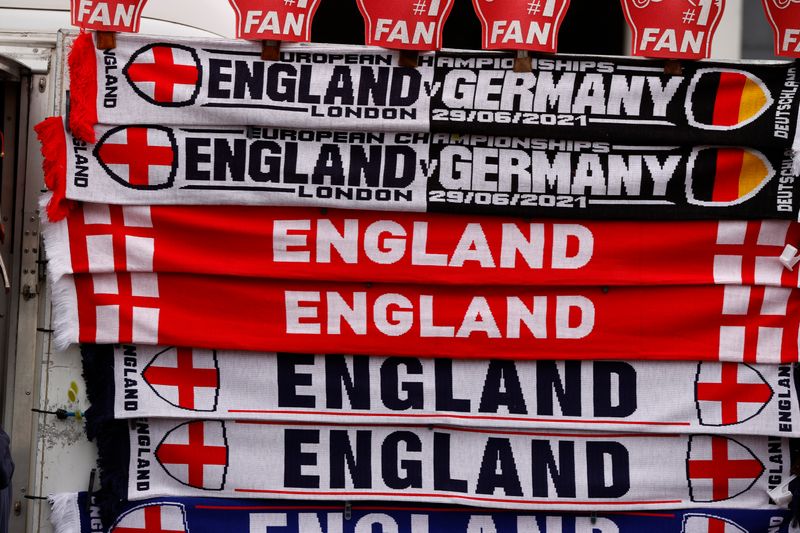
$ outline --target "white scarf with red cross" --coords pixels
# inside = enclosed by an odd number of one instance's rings
[[[443,424],[469,428],[564,429],[658,433],[800,436],[795,376],[791,365],[760,365],[708,362],[450,360],[401,357],[253,353],[139,345],[109,346],[83,345],[82,350],[87,390],[95,417],[111,419],[151,418],[192,419],[207,418],[318,424]]]
[[[637,510],[707,508],[778,509],[766,496],[769,486],[787,480],[790,462],[788,440],[778,438],[553,431],[502,430],[427,426],[280,424],[256,421],[137,419],[121,424],[116,438],[100,439],[100,453],[103,476],[127,481],[127,493],[116,496],[133,500],[167,496],[206,496],[319,500],[368,500],[420,501],[511,509],[548,510]]]

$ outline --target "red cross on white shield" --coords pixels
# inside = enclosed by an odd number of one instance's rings
[[[121,126],[110,130],[99,140],[94,150],[94,154],[100,164],[112,179],[127,187],[142,190],[155,190],[168,188],[173,185],[177,169],[178,155],[175,137],[171,129],[159,126]]]
[[[121,515],[109,533],[182,533],[188,531],[184,506],[177,503],[168,503],[164,504],[152,504],[134,508]]]
[[[216,410],[220,382],[218,366],[215,351],[209,350],[170,347],[160,351],[142,371],[142,376],[158,397],[170,404],[185,410],[212,412]]]
[[[715,516],[703,514],[689,514],[684,516],[683,527],[681,533],[748,533],[745,529],[730,520]]]
[[[729,500],[748,491],[762,475],[765,468],[753,452],[734,439],[720,436],[695,435],[689,438],[689,452],[687,458],[687,474],[692,502],[708,503]]]
[[[167,433],[155,452],[156,458],[168,475],[180,483],[194,488],[212,491],[219,491],[224,489],[228,463],[228,450],[225,423],[221,421],[194,421],[179,425]]]
[[[155,43],[146,46],[135,52],[123,70],[124,75],[136,93],[149,103],[163,107],[180,107],[193,104],[197,96],[202,78],[202,68],[196,51],[191,47],[175,44]]]

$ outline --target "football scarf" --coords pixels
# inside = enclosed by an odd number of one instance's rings
[[[98,126],[98,144],[86,144],[66,132],[61,118],[53,117],[36,126],[45,160],[45,181],[54,194],[47,212],[53,221],[65,216],[71,201],[142,205],[169,204],[216,204],[327,207],[386,211],[439,212],[571,218],[694,218],[797,219],[800,180],[795,181],[792,152],[773,147],[765,149],[711,146],[652,146],[611,143],[605,140],[583,142],[469,134],[445,134],[222,127],[186,127],[155,125]]]
[[[720,508],[774,509],[766,491],[787,480],[791,461],[788,440],[774,437],[736,437],[631,433],[555,432],[457,428],[442,426],[415,426],[282,424],[254,421],[139,419],[96,427],[104,486],[120,492],[116,496],[133,500],[166,496],[214,496],[224,497],[418,501],[514,509],[606,510]]]
[[[495,217],[345,211],[301,208],[202,206],[116,206],[82,203],[63,221],[45,225],[45,243],[51,280],[70,274],[129,272],[187,273],[285,279],[465,285],[595,285],[685,285],[738,284],[798,287],[798,274],[783,267],[779,257],[787,244],[800,245],[800,224],[784,221],[724,221],[664,222],[578,221],[568,223],[544,220],[534,221]]]
[[[280,62],[262,62],[260,45],[241,41],[201,40],[164,41],[154,37],[121,35],[114,50],[96,50],[89,36],[78,37],[71,54],[71,127],[82,140],[94,141],[94,124],[252,125],[302,129],[468,133],[604,141],[623,144],[678,144],[794,148],[799,104],[797,67],[791,62],[774,64],[702,62],[684,64],[682,77],[664,74],[663,63],[636,59],[561,55],[532,59],[532,73],[513,73],[514,55],[507,52],[422,53],[418,69],[399,68],[397,51],[353,46],[284,44]]]
[[[754,365],[708,362],[569,361],[458,360],[333,355],[259,354],[170,347],[82,345],[83,363],[92,416],[103,419],[154,418],[212,418],[288,422],[360,424],[444,424],[474,428],[573,429],[581,430],[800,436],[795,376],[790,365]]]
[[[339,352],[353,354],[444,356],[460,358],[692,360],[774,363],[798,362],[798,327],[800,323],[800,297],[795,289],[740,286],[577,288],[448,287],[423,285],[361,284],[259,280],[218,276],[136,273],[64,276],[53,284],[55,342],[62,347],[75,342],[156,344],[221,349],[325,354],[334,345]]]
[[[99,508],[90,504],[88,493],[53,494],[50,499],[52,510],[51,519],[55,533],[130,533],[134,532],[165,533],[273,533],[370,533],[374,531],[404,533],[638,533],[645,531],[655,533],[789,533],[790,514],[781,510],[703,509],[664,511],[647,513],[605,512],[587,514],[514,512],[463,507],[427,505],[421,506],[373,502],[345,504],[338,502],[298,503],[280,500],[247,500],[200,498],[167,498],[123,503],[110,528],[102,528],[98,521]]]

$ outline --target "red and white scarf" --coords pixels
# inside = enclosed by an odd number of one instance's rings
[[[45,181],[54,194],[47,211],[52,221],[64,217],[73,201],[131,205],[255,205],[321,207],[390,211],[504,215],[508,216],[607,219],[798,219],[800,180],[795,181],[792,151],[736,147],[639,145],[477,135],[352,131],[294,130],[213,126],[199,127],[147,125],[100,126],[98,144],[89,145],[68,134],[57,116],[36,126],[45,160]]]
[[[794,373],[790,365],[754,365],[708,362],[564,361],[461,360],[339,355],[261,354],[172,347],[82,345],[84,371],[93,417],[106,419],[155,418],[209,418],[319,424],[439,424],[473,428],[496,428],[656,432],[660,433],[800,436],[800,417]]]
[[[737,286],[580,288],[447,287],[426,285],[364,284],[290,281],[179,274],[123,273],[65,276],[54,283],[55,341],[62,347],[74,342],[159,344],[210,348],[305,353],[328,353],[334,348],[342,353],[457,357],[461,358],[703,360],[768,363],[782,363],[798,361],[798,326],[800,322],[800,294],[788,288]]]
[[[767,490],[787,480],[790,467],[789,440],[772,437],[727,437],[618,433],[506,431],[427,426],[413,426],[276,424],[252,421],[190,421],[155,419],[130,420],[127,431],[116,439],[99,439],[101,464],[105,478],[117,478],[131,500],[165,496],[216,496],[220,497],[419,501],[512,509],[633,510],[697,508],[731,508],[778,509],[767,497]]]
[[[497,217],[344,211],[303,208],[200,206],[113,206],[81,203],[64,221],[45,225],[45,246],[52,280],[67,274],[130,272],[186,273],[275,279],[463,285],[556,286],[679,285],[735,284],[798,287],[798,274],[783,267],[779,258],[787,244],[800,245],[800,224],[787,221],[706,221],[684,222],[650,221],[533,221]]]
[[[667,76],[662,64],[640,59],[583,56],[534,57],[530,73],[513,73],[514,57],[510,52],[442,51],[422,54],[416,69],[398,67],[398,52],[374,47],[299,44],[284,43],[280,61],[263,62],[259,44],[243,41],[196,39],[168,40],[152,36],[120,35],[113,50],[96,50],[89,36],[78,37],[70,57],[71,128],[84,140],[94,141],[92,126],[99,124],[249,125],[270,127],[371,131],[439,132],[608,141],[621,144],[718,145],[792,149],[797,135],[797,115],[800,102],[796,89],[797,73],[794,63],[710,62],[684,63],[682,76]]]

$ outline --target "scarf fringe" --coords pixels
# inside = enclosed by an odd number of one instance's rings
[[[79,503],[78,504],[79,495],[76,493],[61,493],[51,495],[47,498],[51,508],[51,512],[50,521],[53,526],[54,533],[81,533],[81,525]]]
[[[117,510],[120,503],[126,499],[128,494],[128,459],[130,455],[130,447],[128,425],[128,421],[112,420],[108,421],[88,410],[85,417],[87,438],[91,441],[95,441],[98,449],[98,466],[100,470],[100,485],[102,489],[103,497],[99,499],[102,514],[107,517]]]
[[[39,202],[40,208],[42,233],[44,240],[44,246],[47,262],[46,266],[48,277],[53,284],[64,276],[72,272],[72,263],[68,227],[65,220],[53,222],[46,216],[47,206],[52,202],[53,192],[47,192],[41,196]]]
[[[65,218],[76,205],[74,201],[66,199],[66,175],[67,171],[66,164],[67,157],[66,146],[66,139],[62,117],[50,117],[33,127],[41,144],[41,151],[43,158],[43,167],[45,186],[52,191],[52,196],[47,205],[47,217],[54,222]]]
[[[114,420],[114,347],[110,345],[100,345],[82,344],[81,350],[83,369],[83,376],[86,383],[86,393],[90,406],[86,412],[86,416],[92,418],[94,424],[105,423]]]
[[[74,281],[70,275],[50,284],[51,290],[51,300],[53,308],[53,327],[55,331],[53,335],[53,342],[55,349],[63,351],[73,343],[78,342],[78,327],[77,296]]]
[[[77,138],[90,143],[96,143],[96,135],[93,127],[97,122],[96,95],[97,85],[96,59],[94,42],[91,34],[87,32],[81,32],[74,42],[68,57],[70,76],[70,110],[68,122],[71,131]]]

